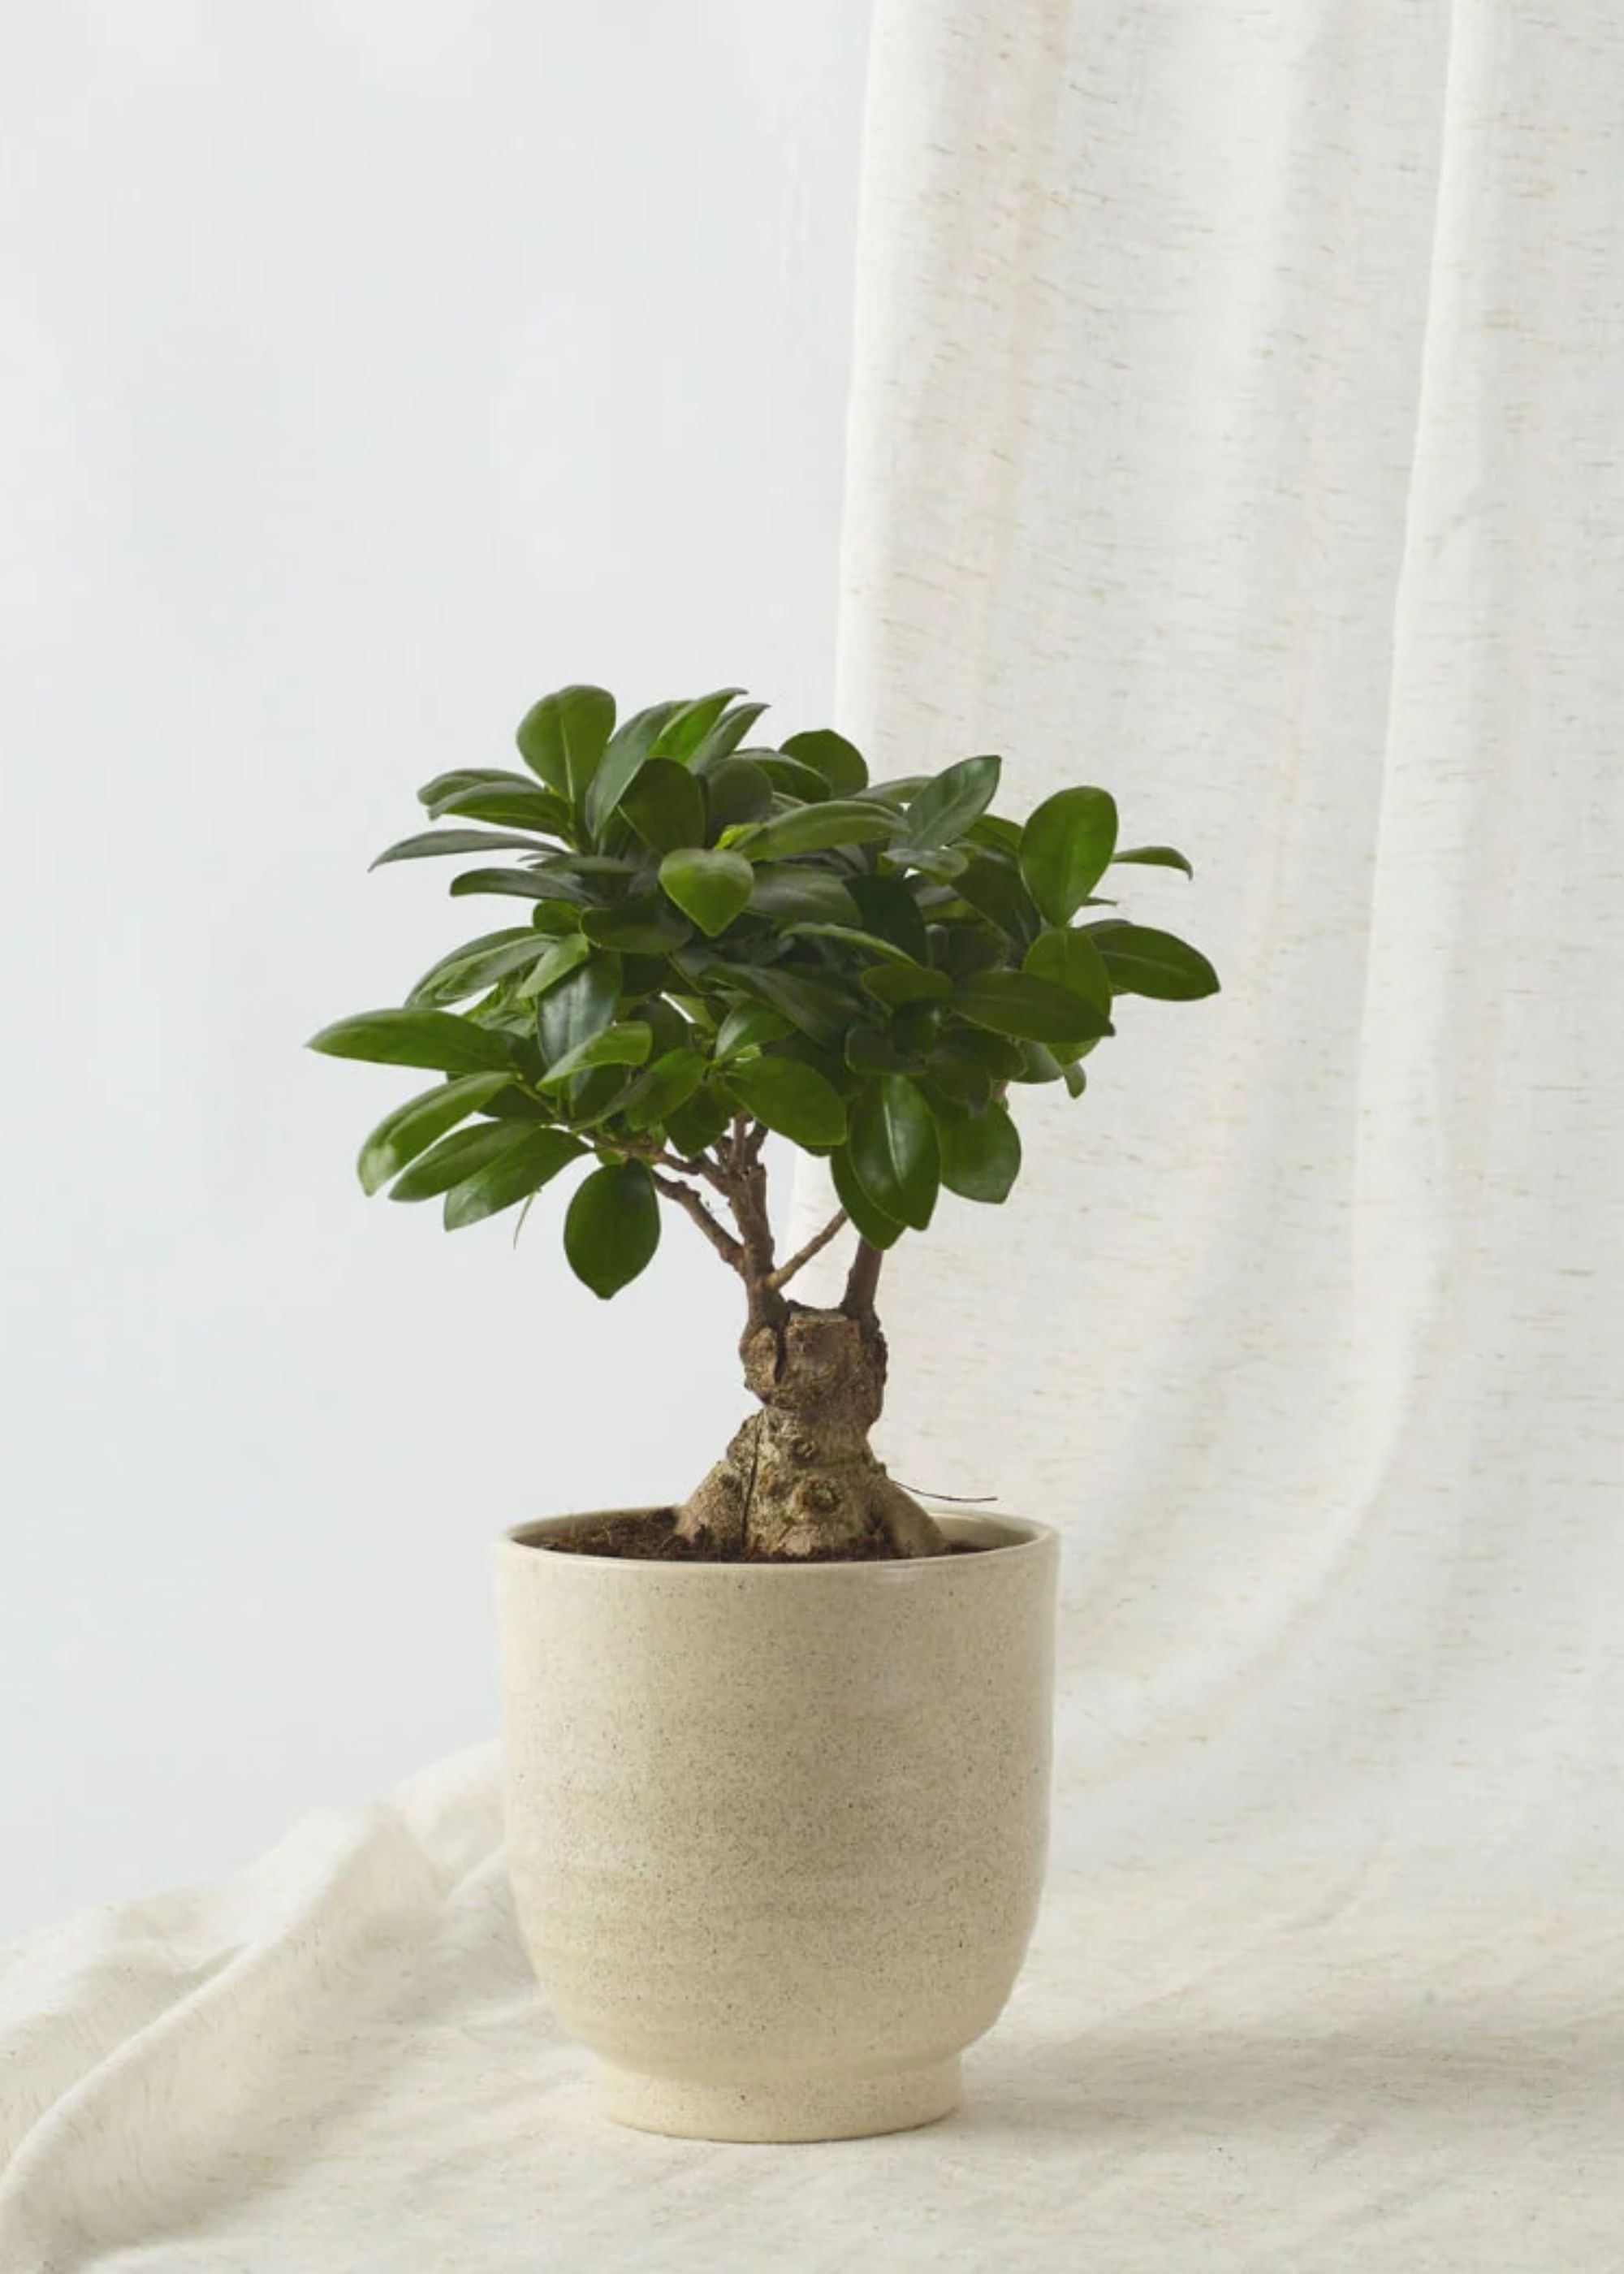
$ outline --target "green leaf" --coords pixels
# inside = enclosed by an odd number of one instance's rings
[[[515,998],[522,1001],[540,997],[589,959],[591,945],[583,933],[575,932],[560,938],[545,949],[538,963],[514,990]]]
[[[1016,865],[998,855],[980,852],[969,860],[956,884],[959,895],[1019,947],[1026,947],[1038,934],[1042,921]]]
[[[716,838],[726,829],[762,817],[771,809],[773,787],[763,766],[750,757],[738,757],[722,760],[706,771],[703,788],[705,837]],[[683,842],[700,842],[698,838],[688,838]]]
[[[745,691],[737,688],[725,688],[679,705],[656,743],[656,754],[684,764],[689,760],[732,702]]]
[[[823,779],[831,795],[838,798],[850,797],[868,786],[868,769],[861,754],[848,740],[831,729],[805,730],[786,739],[780,747],[783,754],[810,767]]]
[[[798,804],[817,804],[829,799],[829,786],[822,774],[801,760],[766,750],[748,754],[766,777],[771,788],[784,798]]]
[[[308,1047],[323,1054],[375,1063],[400,1065],[457,1074],[510,1068],[515,1053],[511,1040],[451,1013],[436,1011],[389,1008],[370,1012],[338,1020],[312,1036]]]
[[[939,1000],[952,994],[952,983],[945,974],[917,965],[873,967],[861,973],[860,983],[876,1000],[894,1010],[917,1001]]]
[[[660,1234],[659,1202],[648,1169],[642,1162],[628,1161],[599,1167],[584,1179],[571,1199],[564,1227],[565,1253],[576,1276],[603,1299],[611,1298],[644,1269],[658,1248]]]
[[[531,1123],[504,1119],[481,1122],[471,1127],[455,1131],[419,1156],[396,1178],[388,1195],[394,1201],[416,1202],[437,1196],[516,1148],[530,1133],[540,1133]]]
[[[1094,1005],[1108,1018],[1113,992],[1111,981],[1097,943],[1086,931],[1061,929],[1045,931],[1033,944],[1025,956],[1023,968],[1027,973],[1066,988]]]
[[[920,1230],[929,1227],[941,1178],[936,1124],[924,1098],[907,1077],[891,1073],[878,1079],[859,1099],[851,1115],[850,1154],[857,1181],[881,1214]]]
[[[557,872],[487,869],[464,872],[452,880],[449,888],[450,896],[502,895],[565,903],[575,907],[585,904],[589,896],[575,879]]]
[[[1193,877],[1193,865],[1182,852],[1170,846],[1153,845],[1131,848],[1113,853],[1112,865],[1134,864],[1178,870],[1188,877]]]
[[[712,1091],[701,1088],[682,1106],[669,1110],[665,1118],[667,1136],[679,1152],[688,1156],[697,1156],[716,1141],[726,1128],[732,1117],[727,1103]]]
[[[890,940],[919,964],[929,960],[927,928],[914,892],[900,876],[860,875],[847,879],[847,889],[859,911],[858,921],[864,929]]]
[[[868,800],[879,802],[899,810],[927,785],[932,777],[922,775],[912,775],[869,784],[864,794]]]
[[[471,997],[514,973],[525,969],[546,952],[544,939],[531,927],[526,926],[480,937],[443,957],[415,983],[407,998],[408,1007],[444,1006]]]
[[[996,756],[970,757],[950,766],[919,790],[905,809],[901,835],[909,847],[933,849],[955,844],[988,808],[997,791],[1002,761]]]
[[[727,758],[737,748],[749,729],[768,708],[765,703],[748,702],[738,704],[724,712],[695,746],[687,762],[696,774],[704,775],[711,766]]]
[[[447,1193],[442,1218],[447,1231],[461,1230],[530,1198],[571,1162],[582,1156],[586,1148],[564,1132],[554,1128],[523,1128],[517,1141],[457,1182]]]
[[[618,907],[588,911],[582,919],[583,932],[596,945],[620,949],[627,953],[663,955],[693,937],[688,926],[673,915],[665,903],[650,897],[626,902]]]
[[[671,759],[653,756],[645,762],[634,785],[620,801],[620,809],[643,841],[658,854],[703,843],[706,830],[705,791],[683,766]]]
[[[1074,1099],[1085,1093],[1087,1084],[1086,1073],[1079,1064],[1071,1063],[1063,1066],[1062,1073],[1065,1086],[1070,1095]]]
[[[715,1060],[719,1064],[744,1050],[782,1038],[790,1030],[787,1020],[763,1002],[752,1002],[735,1006],[727,1013],[718,1032],[714,1046]]]
[[[626,1100],[621,1110],[628,1126],[637,1133],[654,1129],[686,1104],[703,1082],[707,1070],[705,1060],[691,1049],[680,1047],[666,1051],[656,1060]]]
[[[668,701],[646,708],[622,723],[606,743],[601,763],[592,775],[585,794],[583,812],[587,828],[596,841],[649,761],[658,740],[678,706]]]
[[[850,1144],[840,1148],[830,1156],[830,1167],[837,1196],[858,1236],[875,1247],[884,1250],[894,1245],[906,1228],[899,1219],[890,1216],[874,1204],[858,1179],[851,1158]]]
[[[1169,932],[1116,921],[1085,927],[1096,944],[1115,991],[1165,1000],[1195,1000],[1219,992],[1220,983],[1212,964],[1197,950]]]
[[[1092,1002],[1054,982],[1024,973],[994,970],[979,974],[961,983],[955,998],[955,1006],[963,1018],[1000,1034],[1040,1042],[1070,1043],[1094,1037],[1110,1032],[1109,1020]]]
[[[542,997],[538,1009],[538,1036],[545,1066],[550,1067],[605,1030],[613,1018],[620,988],[621,968],[618,956],[599,950]]]
[[[580,1043],[550,1064],[542,1080],[542,1088],[553,1088],[580,1073],[603,1066],[640,1066],[648,1061],[652,1043],[651,1029],[645,1021],[631,1020],[610,1026],[601,1033]]]
[[[507,1084],[508,1075],[498,1073],[468,1075],[440,1084],[410,1099],[380,1121],[364,1143],[357,1162],[357,1171],[364,1191],[372,1195],[428,1147],[499,1093]]]
[[[888,964],[915,968],[913,958],[889,940],[858,928],[839,923],[801,921],[783,927],[787,936],[828,938],[865,950]]]
[[[726,983],[758,998],[783,1013],[791,1024],[818,1043],[838,1048],[853,1015],[853,1005],[840,991],[823,983],[777,967],[756,968],[735,965],[725,968]]]
[[[1014,1124],[1004,1105],[994,1103],[974,1116],[941,1120],[938,1124],[942,1182],[951,1191],[967,1200],[995,1205],[1005,1200],[1021,1165],[1021,1143]]]
[[[534,705],[519,726],[516,738],[521,756],[540,779],[578,812],[582,811],[586,791],[603,758],[614,722],[615,707],[613,697],[600,688],[576,684],[546,697]]]
[[[852,1072],[862,1076],[908,1071],[911,1062],[891,1031],[861,1024],[851,1027],[846,1034],[844,1048],[845,1063]]]
[[[460,769],[443,773],[419,789],[417,794],[432,820],[453,815],[516,828],[536,829],[547,835],[560,835],[568,826],[568,812],[564,802],[527,777],[505,769]]]
[[[556,849],[538,837],[514,832],[470,829],[449,829],[419,832],[390,847],[370,864],[372,870],[402,861],[442,855],[458,855],[499,849],[520,848],[529,853],[547,854]]]
[[[660,862],[659,883],[669,898],[708,936],[718,935],[743,911],[750,898],[755,877],[749,862],[737,853],[712,850],[680,850],[668,853]]]
[[[823,848],[886,840],[896,834],[897,819],[887,809],[864,802],[848,799],[796,808],[759,824],[747,825],[733,840],[741,853],[747,853],[753,862],[785,859]]]
[[[749,906],[750,913],[763,915],[782,925],[801,921],[856,924],[861,919],[857,901],[843,882],[826,870],[806,866],[766,864],[755,869]]]
[[[1024,825],[1019,867],[1041,912],[1052,925],[1066,925],[1096,884],[1112,858],[1116,840],[1117,816],[1115,802],[1107,791],[1090,787],[1064,789],[1041,803]]]
[[[770,1129],[810,1148],[830,1147],[844,1142],[846,1132],[846,1104],[828,1081],[809,1066],[784,1057],[764,1056],[733,1065],[727,1076],[728,1086],[752,1115]]]

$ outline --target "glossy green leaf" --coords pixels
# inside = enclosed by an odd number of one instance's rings
[[[756,1001],[733,1006],[724,1019],[715,1039],[714,1055],[718,1065],[742,1051],[779,1039],[790,1031],[790,1024],[780,1013],[763,1002]]]
[[[659,1056],[631,1093],[621,1110],[628,1127],[638,1132],[654,1129],[685,1105],[704,1081],[707,1071],[706,1061],[690,1048],[678,1046]]]
[[[618,949],[627,953],[662,956],[693,937],[689,927],[665,902],[651,898],[634,900],[612,907],[588,911],[582,918],[582,931],[593,944]]]
[[[589,896],[576,879],[553,872],[512,869],[485,870],[466,871],[452,880],[448,890],[452,897],[511,896],[578,907],[586,903]]]
[[[565,1221],[564,1241],[567,1258],[576,1276],[602,1299],[609,1299],[643,1271],[658,1248],[660,1234],[659,1202],[648,1169],[641,1162],[628,1161],[601,1166],[585,1178],[572,1197]]]
[[[899,1219],[889,1216],[875,1206],[855,1174],[849,1144],[838,1148],[830,1157],[830,1168],[837,1197],[860,1238],[880,1250],[889,1249],[898,1239],[906,1228]]]
[[[938,1122],[942,1182],[951,1190],[967,1200],[991,1204],[1001,1203],[1007,1196],[1022,1163],[1020,1141],[1013,1121],[1003,1104],[993,1103],[978,1114]]]
[[[705,791],[686,769],[674,760],[655,757],[647,759],[632,787],[622,797],[620,808],[642,841],[658,854],[703,844],[706,832]]]
[[[750,913],[768,916],[782,926],[806,921],[856,925],[861,922],[858,904],[845,883],[830,872],[804,865],[767,863],[755,868],[749,906]]]
[[[1086,1071],[1079,1065],[1072,1063],[1064,1065],[1062,1069],[1064,1081],[1070,1095],[1073,1099],[1084,1094],[1087,1085]]]
[[[437,1196],[515,1149],[535,1129],[534,1124],[515,1120],[485,1120],[467,1128],[457,1129],[422,1153],[397,1176],[388,1196],[395,1201],[416,1202]]]
[[[666,895],[708,936],[718,936],[743,911],[749,900],[755,879],[750,863],[739,854],[716,850],[680,850],[667,854],[660,863],[659,882]]]
[[[952,994],[952,982],[945,974],[914,964],[876,966],[861,972],[860,983],[865,991],[885,1006],[895,1010],[914,1002],[944,999]]]
[[[926,1229],[931,1219],[939,1187],[940,1164],[936,1120],[921,1094],[907,1077],[892,1074],[880,1077],[852,1109],[849,1149],[855,1177],[878,1211],[915,1229]]]
[[[929,958],[929,945],[925,921],[914,889],[899,876],[857,875],[846,879],[846,888],[859,912],[857,921],[863,929],[891,941],[916,962],[924,963]],[[831,921],[851,921],[836,917]]]
[[[521,1001],[538,998],[587,960],[592,949],[583,934],[575,932],[562,937],[545,948],[539,961],[514,989],[515,997]]]
[[[970,757],[951,765],[925,783],[909,801],[904,811],[901,838],[909,847],[936,848],[955,844],[985,811],[997,792],[1002,762],[996,756]]]
[[[844,994],[823,983],[775,966],[755,968],[733,965],[726,968],[727,983],[778,1009],[796,1028],[820,1043],[837,1047],[854,1013],[853,1005]]]
[[[572,1161],[582,1156],[586,1148],[563,1131],[551,1128],[523,1129],[517,1142],[476,1169],[447,1190],[442,1220],[448,1231],[465,1228],[530,1198]]]
[[[706,770],[703,789],[705,837],[715,840],[725,830],[760,818],[770,811],[773,797],[773,787],[762,764],[747,757],[733,757],[721,761]]]
[[[1096,884],[1112,858],[1117,837],[1117,814],[1114,799],[1101,788],[1065,788],[1043,802],[1026,822],[1021,838],[1020,870],[1041,912],[1052,925],[1066,925]]]
[[[726,688],[680,704],[657,742],[656,755],[686,764],[733,700],[745,691],[737,688]]]
[[[417,1095],[384,1118],[365,1140],[357,1159],[357,1173],[364,1190],[372,1195],[427,1148],[496,1096],[507,1085],[508,1076],[500,1072],[462,1076]]]
[[[541,1085],[549,1090],[585,1072],[605,1066],[642,1066],[650,1058],[652,1041],[651,1028],[645,1021],[629,1020],[607,1027],[604,1031],[579,1043],[549,1064]]]
[[[615,720],[615,701],[604,689],[577,684],[549,695],[534,705],[520,724],[516,738],[521,755],[537,775],[577,812],[582,811],[587,789],[602,760]]]
[[[518,849],[535,854],[550,854],[556,849],[539,837],[508,832],[456,828],[420,832],[389,847],[370,864],[372,869],[398,862],[429,857],[462,855],[502,849]]]
[[[1221,983],[1212,965],[1199,951],[1169,932],[1114,921],[1085,928],[1094,940],[1116,994],[1132,994],[1165,1000],[1195,1000],[1217,993]]]
[[[467,941],[441,958],[414,984],[406,999],[410,1007],[441,1007],[479,993],[509,974],[526,968],[545,951],[545,943],[529,925],[508,928]]]
[[[866,788],[868,778],[867,765],[860,752],[848,740],[832,729],[807,730],[787,738],[781,746],[782,754],[812,768],[823,779],[830,794],[838,798],[849,797]]]
[[[1169,846],[1152,845],[1130,848],[1113,853],[1112,865],[1132,864],[1165,868],[1180,871],[1188,877],[1193,877],[1193,868],[1188,858],[1177,848]]]
[[[768,1055],[739,1063],[729,1069],[727,1085],[749,1112],[770,1129],[808,1148],[823,1148],[843,1143],[846,1132],[846,1104],[827,1080],[809,1066],[786,1057]]]
[[[1002,855],[979,851],[969,859],[956,883],[959,894],[1021,949],[1036,937],[1043,922],[1018,868]]]
[[[650,760],[658,738],[679,706],[668,701],[645,708],[623,722],[609,738],[598,766],[591,776],[584,798],[583,815],[588,830],[597,840]]]
[[[681,1106],[669,1110],[665,1118],[665,1133],[675,1148],[684,1156],[695,1156],[715,1142],[726,1130],[732,1117],[729,1103],[708,1088],[700,1089]]]
[[[359,1014],[334,1022],[311,1038],[308,1047],[323,1054],[375,1063],[400,1065],[456,1074],[511,1068],[515,1049],[510,1038],[489,1031],[460,1016],[438,1011],[388,1008]]]
[[[1086,998],[1108,1017],[1114,989],[1098,945],[1086,930],[1056,929],[1043,932],[1026,952],[1022,968],[1028,973],[1068,989]]]
[[[1098,1007],[1068,988],[1029,974],[989,969],[962,983],[955,994],[954,1007],[963,1018],[1000,1034],[1038,1042],[1066,1043],[1084,1040],[1109,1032],[1109,1022]]]
[[[732,706],[720,716],[695,747],[687,762],[696,775],[705,776],[712,766],[727,759],[743,741],[750,728],[767,709],[765,703],[746,702]]]
[[[541,997],[538,1010],[538,1038],[544,1064],[548,1069],[606,1029],[613,1019],[620,988],[621,967],[616,954],[598,950]]]
[[[917,968],[908,953],[889,940],[858,928],[839,923],[799,921],[783,927],[787,936],[830,939],[861,950],[890,964]]]
[[[857,800],[836,801],[792,809],[740,831],[733,841],[754,862],[786,859],[817,850],[889,839],[896,834],[897,819],[887,809]]]

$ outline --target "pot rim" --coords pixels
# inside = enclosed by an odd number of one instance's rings
[[[925,1500],[921,1503],[951,1532],[991,1528],[1011,1536],[982,1546],[973,1565],[958,1557],[831,1560],[775,1562],[695,1559],[667,1560],[583,1553],[555,1558],[553,1568],[622,1571],[665,1578],[677,1575],[726,1576],[730,1581],[767,1584],[853,1579],[867,1584],[916,1584],[931,1574],[958,1573],[989,1563],[1053,1553],[1059,1543],[1056,1529],[1034,1519],[988,1511],[967,1514]],[[530,1520],[502,1532],[493,1547],[505,1562],[513,1551],[534,1549],[541,1534],[582,1525],[665,1513],[659,1506],[581,1511]]]

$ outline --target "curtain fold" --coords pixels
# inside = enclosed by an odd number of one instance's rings
[[[1013,807],[1075,779],[1114,788],[1130,839],[1184,844],[1198,880],[1125,870],[1124,901],[1208,947],[1226,982],[1215,1005],[1128,1004],[1079,1103],[1041,1092],[1027,1111],[1028,1169],[1002,1212],[946,1203],[930,1238],[898,1249],[883,1286],[895,1365],[887,1449],[897,1473],[927,1491],[988,1495],[1066,1527],[1069,1834],[1132,1855],[1214,1831],[1312,1821],[1342,1846],[1397,1838],[1456,1874],[1506,1864],[1548,1878],[1619,1858],[1624,1727],[1618,1170],[1624,1112],[1620,570],[1624,568],[1624,18],[1591,0],[1552,14],[1515,0],[1168,0],[1153,9],[1107,0],[879,0],[871,74],[844,565],[841,718],[883,772],[999,749]]]

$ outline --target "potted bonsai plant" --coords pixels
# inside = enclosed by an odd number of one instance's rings
[[[1011,1096],[1045,1083],[1078,1096],[1121,996],[1191,1000],[1217,989],[1207,959],[1169,933],[1127,922],[1095,889],[1113,866],[1190,867],[1169,846],[1118,847],[1115,802],[1099,787],[1063,788],[1021,822],[994,813],[1000,760],[974,756],[932,776],[872,782],[860,752],[829,729],[746,748],[763,708],[731,689],[617,717],[607,692],[576,685],[537,703],[516,736],[528,771],[454,771],[418,793],[433,825],[380,858],[469,857],[450,892],[516,900],[522,917],[442,956],[400,1005],[341,1020],[312,1038],[320,1052],[427,1070],[442,1078],[386,1117],[361,1148],[360,1182],[404,1201],[439,1198],[453,1231],[529,1202],[558,1175],[579,1174],[562,1225],[568,1266],[598,1297],[613,1297],[652,1261],[667,1210],[680,1212],[741,1283],[743,1371],[755,1406],[718,1462],[674,1507],[543,1518],[498,1545],[510,1871],[529,1950],[565,2024],[600,2054],[610,2112],[642,2127],[710,2137],[808,2139],[920,2124],[957,2105],[959,2051],[992,2024],[1013,1983],[1033,1924],[1046,1837],[1055,1537],[1030,1520],[927,1510],[872,1452],[888,1362],[876,1303],[886,1251],[930,1225],[941,1194],[1000,1204],[1021,1166]],[[784,1254],[768,1205],[766,1143],[774,1133],[828,1164],[832,1212],[797,1253]],[[811,1306],[793,1291],[802,1269],[842,1233],[853,1251],[838,1301]]]

